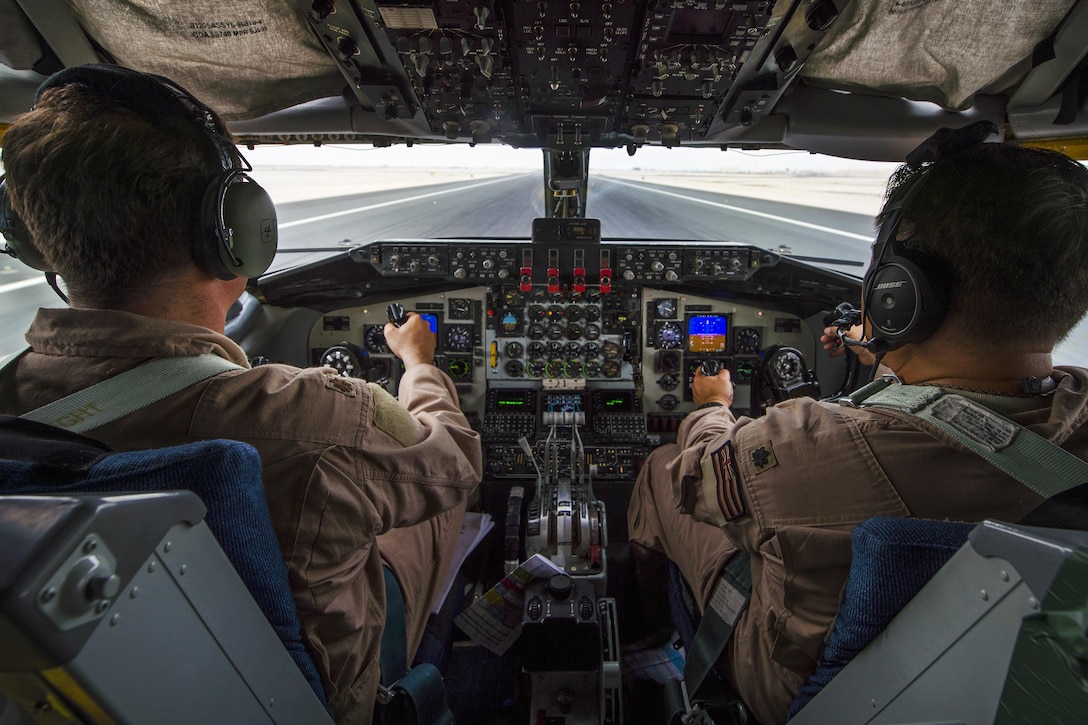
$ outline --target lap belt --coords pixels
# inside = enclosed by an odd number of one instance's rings
[[[155,359],[20,416],[27,419],[56,426],[66,430],[82,433],[111,422],[181,391],[195,384],[230,370],[243,369],[238,365],[217,355],[205,354]],[[10,365],[27,353],[29,348],[0,362],[0,375],[7,373]]]
[[[886,376],[837,401],[850,407],[883,407],[918,417],[951,437],[963,446],[1044,498],[1049,498],[1088,481],[1088,464],[1057,445],[965,395],[954,394],[938,387],[900,384],[894,376]],[[750,598],[752,585],[749,553],[740,550],[724,568],[700,622],[684,667],[684,680],[687,692],[694,695],[725,648],[739,618]]]

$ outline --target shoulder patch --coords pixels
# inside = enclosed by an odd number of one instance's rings
[[[758,474],[777,466],[777,460],[774,454],[771,441],[767,440],[755,448],[750,451],[751,461],[756,473]]]
[[[356,397],[357,393],[356,385],[350,381],[336,374],[326,374],[325,379],[325,387],[330,390],[346,395],[348,397]]]
[[[731,522],[747,514],[745,503],[740,491],[740,479],[733,453],[731,441],[726,441],[722,446],[711,454],[716,481],[717,502],[726,521]]]
[[[409,412],[391,395],[381,386],[375,383],[368,383],[373,405],[373,421],[375,426],[392,437],[405,447],[416,444],[419,440],[419,429],[418,424]]]

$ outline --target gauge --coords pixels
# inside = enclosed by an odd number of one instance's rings
[[[666,411],[670,411],[676,408],[679,402],[676,396],[671,394],[666,394],[657,401],[657,405]]]
[[[560,340],[564,335],[564,330],[563,326],[557,323],[553,323],[547,326],[546,336],[552,340]]]
[[[447,328],[446,333],[446,350],[450,352],[469,352],[472,348],[472,328],[462,325],[455,325]]]
[[[535,377],[542,377],[545,371],[545,362],[540,359],[531,359],[528,364],[528,371],[530,376]]]
[[[528,316],[531,321],[541,321],[545,316],[545,308],[539,304],[532,304],[528,309]]]
[[[334,369],[341,377],[361,377],[363,368],[362,360],[366,354],[356,346],[349,343],[342,343],[329,348],[321,355],[320,364]]]
[[[671,322],[662,322],[658,327],[655,336],[657,349],[676,349],[681,347],[683,343],[683,334],[681,328],[677,323]]]
[[[544,326],[538,323],[531,323],[528,328],[527,334],[530,339],[537,340],[542,339],[545,334],[545,330]]]
[[[595,360],[587,360],[583,367],[583,374],[585,377],[592,378],[598,377],[600,373],[600,364]]]
[[[568,320],[573,321],[581,320],[584,315],[583,308],[575,304],[569,304],[565,309],[565,314]]]
[[[519,360],[508,360],[504,366],[504,370],[507,376],[512,377],[521,377],[524,373],[524,364]]]
[[[588,340],[594,340],[598,339],[601,333],[600,327],[595,324],[590,324],[585,327],[583,334],[584,338]]]
[[[521,322],[519,315],[512,312],[505,312],[500,319],[500,324],[503,332],[507,335],[515,334],[520,330]]]
[[[580,360],[575,359],[573,360],[568,360],[564,367],[564,373],[567,378],[576,378],[582,375],[583,366]]]
[[[371,326],[366,331],[364,337],[366,347],[370,352],[379,353],[388,353],[389,349],[384,334],[384,330],[382,326]]]
[[[679,385],[679,375],[675,373],[669,373],[659,378],[657,382],[658,386],[664,390],[669,391],[673,390]]]
[[[515,341],[511,341],[506,344],[504,348],[504,352],[507,357],[513,358],[517,358],[521,357],[524,351],[523,345],[519,342]]]
[[[584,317],[587,322],[593,322],[599,320],[601,316],[601,310],[599,306],[595,305],[587,305],[584,309]]]
[[[736,382],[741,383],[745,383],[750,382],[756,371],[756,363],[753,361],[738,361],[736,368]]]
[[[547,342],[547,357],[553,358],[562,357],[564,349],[563,343],[557,341]]]
[[[619,377],[621,370],[620,363],[614,360],[607,360],[601,364],[601,373],[607,378],[614,378]]]
[[[471,300],[463,298],[454,298],[449,301],[449,315],[451,319],[472,319],[472,304]]]
[[[737,327],[735,334],[735,348],[737,354],[744,354],[753,355],[759,352],[760,346],[760,333],[758,329],[749,327]]]
[[[656,314],[658,318],[667,319],[676,319],[677,313],[677,303],[676,299],[658,299],[655,306]]]
[[[581,356],[582,352],[582,346],[576,342],[571,342],[564,345],[563,352],[564,356],[569,360],[575,359]]]
[[[465,380],[471,378],[471,361],[469,357],[451,356],[447,360],[447,372],[453,380]]]
[[[523,300],[523,296],[517,288],[507,288],[504,294],[504,300],[506,307],[521,307]]]
[[[622,352],[620,345],[611,341],[603,343],[602,350],[603,354],[606,360],[615,360],[619,358]]]
[[[544,357],[546,353],[546,347],[544,343],[540,341],[534,341],[529,343],[527,350],[529,358],[537,358]]]
[[[553,359],[548,361],[545,368],[545,372],[548,378],[558,378],[563,376],[564,370],[564,361],[557,359]]]
[[[587,358],[596,358],[600,353],[600,348],[598,344],[590,342],[592,343],[586,343],[582,348],[582,355]]]
[[[547,309],[547,315],[549,319],[556,320],[564,319],[567,308],[560,304],[552,304]]]
[[[597,288],[588,288],[585,294],[585,300],[589,302],[595,302],[601,299],[601,291]]]
[[[582,329],[579,325],[571,324],[567,326],[565,333],[567,339],[572,340],[576,340],[582,337]]]

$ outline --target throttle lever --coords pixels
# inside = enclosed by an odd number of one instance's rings
[[[408,315],[401,304],[395,302],[387,305],[387,313],[389,321],[397,327],[400,328],[409,320]]]
[[[703,359],[700,365],[700,368],[703,375],[710,377],[717,376],[722,368],[722,365],[721,361],[714,359]]]

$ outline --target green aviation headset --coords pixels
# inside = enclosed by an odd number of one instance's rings
[[[199,241],[194,252],[196,262],[204,272],[222,280],[258,276],[268,269],[277,251],[278,231],[275,208],[267,192],[244,172],[253,170],[230,139],[217,128],[214,113],[183,88],[166,78],[116,66],[91,64],[64,69],[49,78],[38,88],[37,99],[48,89],[77,83],[100,95],[113,99],[156,125],[177,117],[186,119],[199,128],[220,162],[221,169],[204,192],[201,212]],[[5,181],[0,176],[0,230],[7,242],[7,252],[29,266],[49,274],[53,273],[12,208]]]

